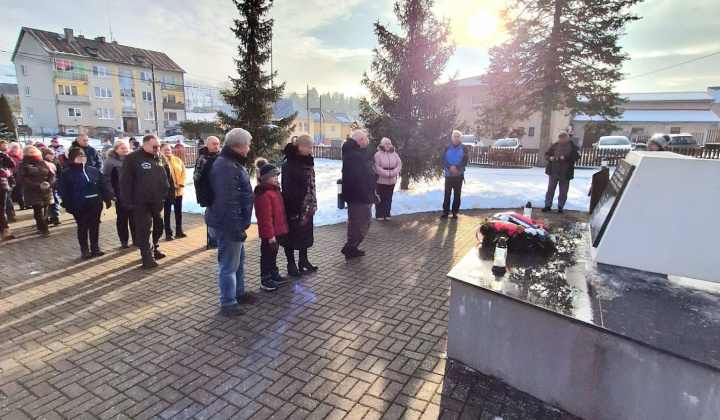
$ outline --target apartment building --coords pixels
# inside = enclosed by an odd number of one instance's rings
[[[185,119],[184,71],[164,53],[121,45],[114,41],[108,43],[104,37],[88,38],[74,34],[73,29],[65,28],[63,34],[23,27],[18,38],[12,58],[16,71],[24,124],[30,125],[34,133],[93,134],[96,127],[110,127],[131,135],[157,134],[155,126],[161,135]]]

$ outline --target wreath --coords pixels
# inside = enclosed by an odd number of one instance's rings
[[[507,212],[508,213],[498,213],[485,220],[476,231],[476,239],[481,240],[479,236],[481,233],[483,244],[489,245],[495,242],[501,237],[506,237],[508,251],[513,252],[542,251],[551,252],[555,250],[555,246],[557,242],[557,236],[549,233],[545,224],[534,219],[527,218],[520,214]]]

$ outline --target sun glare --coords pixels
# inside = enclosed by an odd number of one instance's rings
[[[475,41],[483,41],[489,38],[497,32],[499,22],[494,13],[488,10],[483,10],[470,17],[467,22],[467,33],[469,38]]]

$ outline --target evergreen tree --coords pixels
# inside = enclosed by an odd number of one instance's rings
[[[639,19],[628,9],[643,0],[509,0],[502,15],[509,38],[506,42],[490,49],[490,69],[481,79],[487,85],[486,101],[480,108],[480,119],[486,118],[503,126],[511,127],[513,122],[526,118],[534,112],[541,111],[540,148],[538,166],[545,166],[544,152],[549,148],[551,136],[550,129],[551,115],[554,110],[564,110],[598,117],[599,121],[594,128],[600,132],[609,132],[618,128],[614,122],[621,114],[622,99],[613,90],[614,84],[622,78],[621,67],[627,56],[617,44],[627,23]]]
[[[5,95],[0,95],[0,136],[4,139],[8,139],[15,136],[15,127],[11,108],[7,98]]]
[[[272,122],[273,104],[281,98],[286,83],[272,86],[272,79],[277,72],[270,74],[263,71],[263,67],[269,60],[272,35],[273,20],[266,17],[272,5],[272,0],[232,0],[241,16],[234,20],[233,32],[239,41],[238,56],[235,60],[238,78],[230,78],[233,87],[222,92],[223,100],[234,109],[231,113],[217,112],[224,130],[240,127],[250,132],[253,137],[248,157],[247,171],[252,172],[255,157],[262,156],[274,161],[279,161],[280,151],[273,148],[282,144],[289,138],[295,114]]]
[[[371,69],[376,79],[364,72],[362,82],[368,89],[372,102],[362,98],[360,102],[361,116],[370,134],[378,140],[383,137],[390,138],[403,161],[401,188],[407,189],[411,180],[427,179],[439,176],[442,172],[440,155],[443,147],[449,140],[457,115],[455,104],[456,93],[454,79],[442,84],[438,83],[448,61],[454,52],[455,45],[451,38],[450,24],[448,19],[439,20],[432,14],[433,0],[399,0],[394,5],[394,11],[405,36],[394,34],[377,21],[374,25],[380,47],[375,49]]]

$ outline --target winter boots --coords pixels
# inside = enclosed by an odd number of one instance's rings
[[[1,238],[3,242],[6,241],[10,240],[15,239],[15,236],[10,234],[10,230],[9,227],[7,227],[2,230],[2,236]]]

